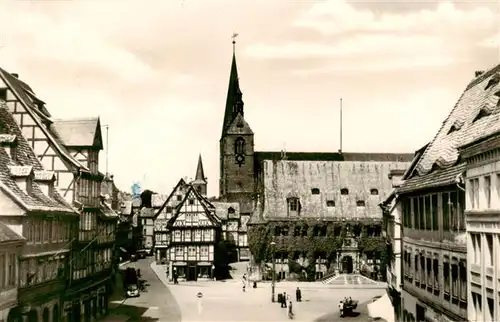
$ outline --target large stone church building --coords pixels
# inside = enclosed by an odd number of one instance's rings
[[[383,153],[347,153],[342,151],[331,153],[254,151],[254,133],[245,119],[245,108],[237,70],[236,58],[233,51],[232,62],[220,143],[220,201],[239,203],[241,219],[249,224],[248,238],[249,250],[240,249],[240,259],[251,257],[253,263],[264,270],[274,256],[276,263],[276,271],[281,279],[296,276],[311,280],[323,278],[327,274],[342,271],[348,273],[360,271],[364,266],[373,268],[380,261],[380,257],[386,246],[381,237],[382,211],[379,205],[392,190],[394,179],[401,177],[413,158],[413,154]]]

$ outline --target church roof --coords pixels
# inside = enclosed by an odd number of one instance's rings
[[[191,183],[199,184],[206,183],[206,178],[204,172],[201,154],[199,156],[196,173],[195,178],[195,180]]]
[[[54,120],[52,126],[66,146],[71,147],[95,147],[101,149],[103,149],[99,118],[87,118],[85,119],[69,119],[61,120],[63,119]]]
[[[233,52],[230,74],[226,103],[223,121],[221,139],[225,135],[227,130],[232,122],[235,116],[235,107],[237,103],[242,103],[242,93],[240,87],[237,67],[235,53]]]
[[[257,151],[254,156],[257,160],[281,160],[285,155],[286,160],[295,161],[351,161],[366,162],[370,161],[375,162],[411,162],[414,156],[412,153],[374,153],[344,152],[340,153],[336,152],[288,152],[264,151]]]
[[[408,192],[428,187],[453,183],[456,176],[464,169],[461,165],[459,147],[500,131],[500,64],[474,78],[468,85],[433,139],[423,153],[414,170],[398,192]]]
[[[211,203],[215,208],[215,212],[218,217],[223,220],[232,219],[236,219],[240,217],[240,206],[238,202],[211,202]]]
[[[356,219],[380,219],[382,214],[379,204],[392,190],[392,182],[388,177],[390,171],[395,169],[404,170],[409,166],[410,162],[390,161],[357,161],[347,162],[323,161],[267,160],[263,160],[262,180],[257,208],[262,208],[254,214],[251,223],[262,220],[293,219],[288,216],[287,203],[288,198],[295,197],[299,199],[301,207],[299,218],[321,218],[327,220]]]

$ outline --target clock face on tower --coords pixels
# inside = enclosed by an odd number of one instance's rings
[[[243,154],[237,154],[235,158],[236,158],[237,165],[238,164],[241,168],[241,166],[244,162],[245,158]]]

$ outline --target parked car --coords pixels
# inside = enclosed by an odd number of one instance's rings
[[[137,261],[138,257],[137,259],[138,256],[136,254],[132,254],[130,257],[130,261],[133,262]]]
[[[128,297],[138,297],[139,295],[139,290],[137,286],[138,285],[133,284],[129,284],[127,288],[126,295]]]

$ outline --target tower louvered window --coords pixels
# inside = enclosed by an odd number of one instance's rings
[[[240,155],[244,154],[245,150],[244,152],[245,141],[242,137],[238,137],[235,142],[235,153],[236,155]]]

